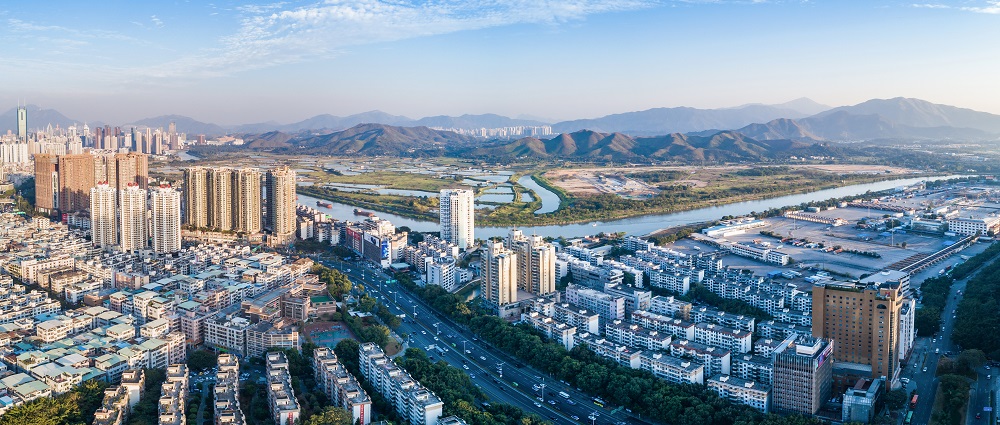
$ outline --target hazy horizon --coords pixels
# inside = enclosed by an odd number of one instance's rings
[[[411,117],[492,113],[514,117],[530,115],[558,121],[663,107],[728,108],[752,103],[777,104],[804,97],[836,108],[876,98],[908,97],[1000,114],[1000,82],[995,76],[1000,60],[979,47],[984,40],[1000,39],[1000,0],[961,0],[917,4],[892,1],[853,2],[680,0],[610,0],[489,2],[448,0],[431,3],[349,0],[323,3],[135,4],[128,8],[63,2],[42,7],[26,2],[0,6],[1,36],[10,49],[0,67],[9,83],[0,89],[0,111],[13,107],[19,102],[57,110],[75,120],[121,123],[173,113],[224,126],[271,121],[288,124],[321,114],[344,116],[374,110]]]

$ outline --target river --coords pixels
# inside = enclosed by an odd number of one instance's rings
[[[734,203],[673,213],[651,215],[601,222],[592,222],[577,224],[533,226],[524,226],[518,227],[526,234],[534,234],[544,236],[573,238],[605,232],[610,233],[622,231],[634,235],[647,235],[662,229],[683,225],[717,220],[726,215],[736,216],[813,201],[857,195],[867,192],[876,192],[910,185],[923,181],[932,181],[962,177],[958,175],[911,178],[855,185],[760,200]],[[332,203],[333,209],[316,206],[317,198],[299,195],[299,203],[311,206],[330,215],[334,219],[351,220],[364,218],[353,215],[354,207],[342,204]],[[436,222],[412,219],[393,214],[377,212],[378,217],[390,220],[397,226],[406,226],[415,231],[424,232],[435,232],[441,230]],[[487,227],[477,226],[475,233],[476,238],[484,239],[495,236],[506,236],[510,227]]]

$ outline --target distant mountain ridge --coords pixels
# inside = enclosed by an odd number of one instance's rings
[[[329,155],[412,156],[424,151],[441,149],[470,142],[476,139],[469,136],[465,136],[449,131],[435,130],[424,127],[403,127],[380,124],[359,124],[348,129],[323,135],[313,135],[287,140],[284,145],[273,151],[281,153],[314,154]]]
[[[652,137],[633,137],[620,133],[604,133],[587,130],[560,134],[550,139],[524,138],[510,142],[496,141],[486,145],[457,150],[456,154],[463,157],[515,158],[520,157],[545,158],[579,158],[613,160],[640,160],[647,159],[688,162],[735,162],[779,159],[794,156],[825,155],[830,151],[824,144],[787,140],[756,140],[738,132],[723,131],[708,135],[694,135],[678,133]]]
[[[603,134],[626,134],[632,137],[645,137],[679,133],[702,137],[712,136],[722,131],[736,131],[756,140],[831,141],[854,141],[880,139],[933,139],[988,140],[997,139],[1000,134],[1000,115],[932,103],[923,100],[899,97],[891,99],[874,99],[854,105],[831,108],[806,98],[797,99],[777,105],[748,104],[732,108],[704,109],[684,107],[662,108],[608,115],[604,117],[559,122],[551,125],[556,134],[570,134],[584,129]],[[425,117],[417,120],[376,110],[344,117],[326,114],[289,124],[270,122],[225,127],[179,115],[167,115],[139,120],[121,127],[130,125],[165,128],[172,122],[176,122],[178,131],[190,135],[205,134],[211,137],[226,134],[238,134],[248,140],[262,140],[254,147],[275,149],[293,139],[326,135],[355,127],[361,124],[377,124],[396,127],[428,127],[454,129],[470,129],[546,125],[543,121],[511,118],[494,114]],[[83,122],[71,119],[54,110],[29,105],[28,120],[30,129],[42,128],[49,123],[63,127]],[[15,130],[16,114],[13,108],[0,115],[0,130]],[[274,131],[288,136],[285,140],[268,139],[263,136]],[[90,127],[102,125],[94,121]]]

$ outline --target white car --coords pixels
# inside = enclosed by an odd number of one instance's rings
[[[469,369],[468,365],[463,365],[463,367],[465,370],[469,370]]]
[[[426,335],[426,331],[421,331],[422,336],[423,335]]]

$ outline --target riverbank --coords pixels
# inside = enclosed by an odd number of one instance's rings
[[[765,183],[746,176],[741,183],[729,183],[713,188],[695,188],[688,186],[667,186],[658,194],[647,199],[629,199],[608,193],[586,196],[574,196],[545,179],[540,172],[529,175],[531,179],[543,189],[558,197],[559,208],[549,213],[538,214],[539,200],[550,194],[543,194],[519,184],[514,185],[514,201],[489,210],[477,212],[476,225],[491,227],[554,226],[588,223],[598,221],[603,222],[675,213],[732,204],[737,204],[866,184],[902,180],[898,175],[862,175],[825,183],[804,179],[792,182],[774,178],[767,179]],[[437,199],[363,193],[352,193],[308,186],[299,187],[299,193],[364,209],[370,209],[419,220],[437,220]],[[521,202],[521,192],[532,194],[532,202]]]

